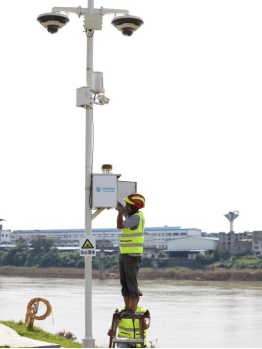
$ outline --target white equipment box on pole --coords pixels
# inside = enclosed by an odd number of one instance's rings
[[[92,207],[93,209],[98,208],[113,208],[117,206],[117,179],[119,175],[108,173],[104,174],[93,174],[92,179]]]
[[[136,192],[137,186],[137,182],[118,181],[118,179],[121,175],[117,174],[105,173],[100,174],[93,174],[92,179],[92,203],[91,205],[93,209],[108,208],[114,208],[117,206],[117,202],[120,201],[125,206],[124,198],[129,195]]]

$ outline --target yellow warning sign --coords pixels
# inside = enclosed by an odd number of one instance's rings
[[[89,256],[91,257],[96,256],[96,241],[95,236],[90,236],[87,238],[83,238],[79,239],[79,243],[80,249],[79,248],[80,256]]]
[[[81,248],[83,249],[87,249],[94,248],[94,247],[90,241],[88,240],[90,239],[86,239],[84,243]]]

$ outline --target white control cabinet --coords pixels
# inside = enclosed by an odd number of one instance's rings
[[[92,179],[92,209],[107,208],[114,208],[117,206],[117,202],[120,201],[125,206],[124,198],[129,195],[137,192],[137,182],[119,181],[118,182],[118,178],[122,175],[117,174],[105,173],[99,174],[93,174]]]
[[[93,209],[98,208],[113,208],[117,206],[117,177],[120,175],[106,173],[104,174],[94,174],[92,178],[92,207]]]

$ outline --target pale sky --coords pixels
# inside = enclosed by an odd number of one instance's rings
[[[125,37],[111,25],[112,16],[104,16],[103,30],[95,33],[94,44],[94,70],[103,72],[105,93],[110,100],[109,105],[94,107],[95,144],[93,173],[100,173],[102,163],[113,163],[113,172],[122,174],[121,180],[138,182],[138,190],[146,199],[146,227],[179,226],[183,228],[198,228],[205,232],[229,231],[229,221],[223,216],[230,210],[237,210],[241,213],[233,225],[236,232],[262,230],[261,200],[262,194],[261,148],[262,38],[262,1],[205,0],[152,1],[130,0],[96,0],[95,7],[128,9],[131,14],[143,18],[145,24],[131,37]],[[0,218],[5,218],[4,229],[84,229],[84,185],[85,113],[82,108],[76,108],[76,89],[85,85],[86,53],[86,37],[82,30],[83,18],[70,13],[70,23],[54,35],[49,34],[36,20],[39,14],[51,11],[53,6],[87,7],[87,1],[62,0],[24,1],[13,0],[1,3],[1,46],[0,67],[1,71],[0,136],[1,165],[0,178]],[[117,214],[114,209],[103,213],[93,221],[93,228],[115,227]]]

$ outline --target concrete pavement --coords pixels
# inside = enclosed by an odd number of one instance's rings
[[[31,348],[60,348],[60,345],[41,341],[32,339],[25,337],[20,336],[17,332],[10,328],[0,323],[0,346],[9,346],[12,348],[26,347]]]

